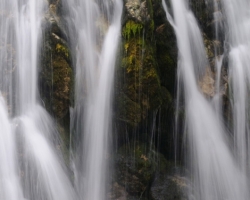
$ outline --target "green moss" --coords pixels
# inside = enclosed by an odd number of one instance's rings
[[[39,80],[39,90],[42,101],[45,108],[51,115],[55,119],[55,124],[62,140],[58,143],[63,153],[64,158],[68,161],[69,159],[68,148],[69,150],[69,138],[70,120],[69,107],[72,105],[70,100],[72,91],[73,79],[73,74],[71,58],[71,54],[66,41],[63,37],[64,33],[62,31],[56,23],[44,22],[43,26],[43,40],[39,57],[40,61]]]
[[[54,75],[53,79],[53,83],[55,95],[52,104],[53,102],[53,109],[59,119],[63,117],[68,111],[69,100],[70,94],[70,89],[71,81],[72,71],[68,64],[64,59],[58,58],[57,59],[53,61]]]
[[[55,49],[57,53],[61,53],[65,55],[66,58],[69,58],[69,52],[68,48],[67,48],[63,45],[59,43],[58,44],[57,42],[56,47]]]
[[[131,36],[136,36],[138,33],[138,35],[142,32],[143,28],[143,25],[139,23],[137,23],[131,20],[129,20],[125,25],[123,28],[122,33],[123,37],[127,39],[130,39]]]
[[[155,21],[151,20],[144,25],[131,20],[126,22],[123,28],[123,53],[121,59],[121,68],[119,69],[121,74],[125,74],[125,82],[121,86],[120,91],[122,91],[122,96],[118,97],[118,99],[124,99],[118,101],[118,108],[122,110],[118,112],[118,118],[124,121],[128,121],[130,125],[136,126],[140,122],[146,118],[150,109],[153,110],[160,106],[162,101],[161,98],[160,81],[157,68],[158,68],[157,64],[155,60],[155,46],[152,35],[154,27],[154,22]],[[126,112],[123,112],[123,110],[131,110],[130,105],[136,105],[136,109],[139,114],[132,114],[135,118],[135,120],[132,120],[130,115]],[[143,28],[144,30],[143,35],[142,32]]]
[[[149,28],[150,26],[150,30],[154,31],[155,27],[154,22],[155,21],[151,20],[150,24]]]

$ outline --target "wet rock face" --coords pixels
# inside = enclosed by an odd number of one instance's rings
[[[187,187],[186,181],[185,178],[180,176],[176,174],[168,175],[170,174],[157,174],[151,187],[151,195],[153,200],[186,200],[188,199],[186,195],[185,196],[185,191]]]
[[[215,79],[214,74],[211,70],[210,68],[206,68],[206,70],[205,74],[202,78],[202,80],[200,80],[199,85],[201,90],[205,96],[210,98],[214,97],[215,93]]]
[[[147,5],[147,0],[126,0],[125,2],[125,6],[127,14],[127,17],[136,21],[139,22],[143,23],[150,20],[150,16]]]
[[[116,180],[119,184],[125,188],[129,195],[136,196],[140,196],[147,191],[150,183],[153,177],[154,168],[154,164],[150,154],[150,152],[145,151],[145,146],[139,143],[135,143],[135,145],[127,146],[125,145],[119,149],[117,154],[115,155],[116,175]]]
[[[164,156],[155,150],[154,148],[150,149],[148,144],[135,141],[134,143],[133,140],[130,144],[126,144],[119,148],[117,152],[113,156],[115,167],[115,174],[109,195],[110,199],[129,200],[135,199],[166,200],[186,200],[187,198],[185,195],[187,188],[187,181],[183,175],[183,169],[181,166],[177,166],[173,163],[166,160]]]
[[[52,115],[57,123],[59,132],[61,133],[61,137],[64,139],[68,138],[70,118],[69,117],[69,108],[72,102],[71,98],[73,86],[73,72],[71,59],[71,55],[70,51],[68,47],[69,45],[64,32],[61,18],[58,11],[61,5],[61,0],[57,0],[55,1],[51,1],[47,11],[44,18],[43,25],[43,32],[41,46],[40,59],[39,82],[39,89],[42,102],[47,111]]]
[[[62,6],[62,0],[48,0],[49,4],[50,15],[51,14],[53,16],[60,15],[60,11]]]
[[[202,93],[208,98],[213,98],[218,91],[217,80],[218,79],[217,74],[219,73],[217,68],[219,64],[220,66],[221,64],[220,81],[220,92],[219,90],[220,97],[222,97],[227,94],[228,85],[228,81],[227,68],[228,68],[226,60],[228,56],[223,56],[228,54],[223,52],[223,47],[222,42],[216,39],[211,39],[204,33],[203,32],[203,37],[206,54],[208,61],[208,65],[205,72],[203,77],[199,81],[199,85]],[[215,52],[217,52],[217,56],[216,54]]]
[[[124,3],[125,10],[124,23],[122,30],[121,58],[117,70],[117,80],[116,87],[117,93],[115,101],[116,107],[116,117],[120,122],[125,123],[129,126],[134,128],[147,119],[149,112],[158,108],[162,103],[161,88],[157,63],[155,59],[156,55],[154,37],[154,26],[152,4],[150,0],[145,1],[135,0],[126,0]]]
[[[41,65],[40,78],[41,94],[46,107],[56,119],[62,119],[67,113],[69,108],[70,102],[70,98],[72,83],[72,73],[70,53],[68,47],[67,42],[60,36],[63,35],[62,31],[56,21],[51,17],[45,19],[44,26],[45,28],[43,38],[44,42],[42,47],[41,58]]]
[[[128,194],[126,191],[125,187],[124,187],[120,185],[116,182],[115,182],[110,189],[111,189],[110,193],[108,195],[108,199],[113,200],[127,200]]]

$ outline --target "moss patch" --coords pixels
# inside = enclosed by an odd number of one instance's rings
[[[43,43],[40,58],[39,88],[42,101],[46,109],[54,118],[58,126],[58,129],[64,141],[62,145],[68,147],[69,145],[69,131],[70,121],[69,108],[71,105],[71,95],[73,91],[73,74],[70,51],[67,45],[67,42],[54,33],[54,30],[60,31],[60,29],[55,23],[51,24],[47,22],[44,26]]]
[[[139,23],[137,23],[131,20],[129,20],[125,25],[123,28],[122,33],[123,37],[127,39],[128,39],[132,36],[140,35],[141,32],[142,34],[143,26],[143,25]]]
[[[133,105],[136,105],[138,113],[136,116],[135,120],[128,119],[129,122],[134,125],[147,117],[147,113],[149,109],[154,109],[160,106],[161,104],[160,82],[157,68],[157,64],[155,60],[155,47],[153,43],[147,39],[146,35],[143,37],[143,28],[142,24],[139,24],[130,20],[123,26],[123,35],[124,39],[123,44],[123,54],[121,60],[121,65],[118,69],[118,74],[125,74],[124,80],[120,85],[119,91],[120,89],[123,95],[118,98],[120,103],[129,102],[134,102]],[[130,104],[120,104],[119,108],[125,107],[124,109],[128,110],[132,110],[132,108],[126,107]],[[128,117],[128,115],[123,117],[119,116],[124,119]],[[146,34],[148,29],[146,29],[144,34]],[[138,114],[141,116],[139,120]]]

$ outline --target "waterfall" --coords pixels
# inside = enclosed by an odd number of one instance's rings
[[[0,63],[0,89],[2,94],[0,106],[1,128],[1,144],[0,153],[1,157],[0,180],[1,187],[0,198],[6,200],[34,199],[39,200],[74,199],[74,191],[68,176],[64,165],[60,157],[60,152],[54,147],[58,142],[58,134],[54,127],[53,121],[45,110],[41,107],[37,90],[38,68],[38,56],[40,48],[42,30],[41,25],[47,5],[45,1],[21,0],[2,0],[0,4],[0,36],[1,40]],[[8,102],[6,107],[4,101]]]
[[[6,199],[13,200],[22,199],[22,194],[21,187],[20,183],[18,179],[18,173],[17,169],[16,164],[15,148],[14,137],[12,133],[12,127],[10,121],[8,117],[7,109],[2,96],[0,98],[0,127],[1,133],[0,140],[1,138],[0,149],[0,160],[1,164],[0,171],[0,184],[1,188],[0,193],[0,198],[2,199]]]
[[[72,129],[75,146],[76,146],[73,160],[73,164],[76,180],[77,189],[82,199],[91,199],[96,200],[105,199],[108,176],[108,165],[107,161],[110,147],[109,138],[111,135],[112,97],[115,63],[120,38],[121,26],[122,3],[120,0],[110,1],[93,1],[89,0],[81,1],[76,1],[72,0],[66,2],[70,15],[68,23],[72,30],[69,37],[77,39],[72,41],[72,51],[75,52],[75,72],[76,76],[75,91],[75,106],[72,112],[72,123],[74,124]]]
[[[241,169],[246,172],[249,170],[249,147],[250,142],[249,137],[249,133],[250,129],[249,124],[249,103],[250,98],[249,94],[250,74],[249,66],[250,58],[249,52],[250,48],[250,14],[249,12],[250,6],[249,2],[245,0],[241,0],[236,2],[229,0],[223,0],[222,2],[225,12],[227,28],[227,32],[229,47],[229,68],[230,86],[232,95],[233,107],[234,137],[234,141],[235,151],[236,157]]]
[[[176,112],[175,121],[176,134],[173,142],[177,144],[181,139],[186,144],[183,148],[185,156],[185,179],[176,175],[180,167],[165,158],[169,152],[161,151],[162,146],[151,141],[153,137],[160,139],[168,130],[161,131],[161,115],[158,111],[164,112],[163,116],[172,114],[172,100],[170,92],[171,84],[161,79],[175,67],[162,70],[161,62],[175,65],[169,51],[176,51],[169,44],[165,46],[163,41],[174,37],[172,33],[163,38],[169,26],[164,24],[160,5],[155,1],[135,0],[0,0],[0,200],[90,200],[154,198],[152,192],[159,193],[159,198],[170,193],[174,197],[180,188],[185,188],[188,200],[250,200],[250,155],[249,151],[250,147],[250,105],[250,67],[250,5],[249,0],[161,0],[168,21],[173,28],[176,36],[178,51]],[[73,67],[74,81],[68,75],[65,99],[69,102],[70,84],[74,84],[72,92],[72,106],[70,110],[70,138],[67,161],[62,152],[66,151],[55,120],[45,108],[47,101],[43,105],[38,88],[44,77],[39,80],[39,73],[50,69],[50,75],[55,76],[53,58],[66,62],[68,68]],[[113,91],[116,67],[119,63],[118,71],[124,73],[120,85],[116,86],[121,89],[117,99],[117,109],[123,106],[127,114],[137,122],[129,124],[126,117],[118,119],[119,127],[123,125],[127,138],[116,143],[123,146],[116,152],[112,152]],[[207,9],[214,9],[213,20],[203,31],[199,25],[199,19],[191,10],[192,3],[197,3],[200,7],[207,5]],[[129,142],[131,138],[136,139],[129,158],[123,153],[125,140]],[[212,92],[209,96],[203,87],[206,79],[212,80]],[[51,59],[51,66],[40,58],[49,52],[57,54]],[[125,59],[118,59],[122,34],[125,40],[123,47]],[[43,30],[45,26],[56,30],[52,30],[53,39],[43,38],[43,33],[50,34],[49,29]],[[209,55],[206,40],[211,40],[213,55]],[[153,128],[150,145],[146,143],[149,128]],[[152,95],[150,90],[157,90],[156,101],[152,103]],[[118,167],[116,176],[112,169],[112,162]],[[57,88],[52,80],[49,90]],[[150,146],[148,155],[142,151],[141,146],[147,150]],[[206,33],[206,28],[210,30],[214,29],[214,34]],[[57,68],[63,67],[63,62],[58,62]],[[137,103],[137,91],[142,99]],[[127,85],[121,86],[134,75]],[[136,59],[140,59],[143,58],[138,66]],[[230,115],[225,117],[225,108]],[[138,136],[133,135],[133,131],[139,132]],[[159,157],[159,162],[150,157]],[[56,95],[55,91],[44,91]],[[123,8],[126,16],[122,19]],[[130,158],[139,160],[129,162]],[[152,117],[154,122],[148,124]],[[125,22],[123,32],[121,26]],[[126,30],[130,38],[126,38]],[[139,91],[137,82],[139,77]],[[135,99],[131,98],[135,92]],[[185,125],[179,127],[180,122]]]
[[[232,73],[234,97],[235,140],[236,152],[238,154],[235,159],[233,150],[233,146],[222,122],[218,117],[218,113],[210,100],[206,99],[202,93],[198,83],[204,75],[207,67],[209,69],[208,62],[200,62],[205,59],[203,40],[197,23],[194,16],[188,7],[187,3],[183,0],[172,0],[173,18],[169,12],[167,6],[164,0],[163,5],[167,15],[168,20],[174,28],[176,34],[179,52],[178,63],[179,72],[178,85],[183,83],[184,91],[187,138],[188,156],[187,160],[189,168],[190,178],[190,186],[189,199],[205,200],[209,200],[213,199],[218,200],[249,199],[248,184],[247,175],[242,166],[246,166],[246,146],[248,142],[245,136],[246,132],[246,118],[247,114],[246,105],[246,78],[244,78],[248,73],[243,70],[243,64],[248,63],[246,55],[247,49],[242,44],[246,43],[245,36],[249,36],[249,32],[245,32],[239,27],[234,26],[243,24],[244,31],[248,22],[237,16],[242,12],[246,20],[248,2],[242,3],[224,0],[227,9],[228,15],[235,20],[229,20],[229,31],[232,44],[232,49],[230,53],[230,65],[240,66],[236,68],[231,66]],[[244,8],[245,12],[240,10],[233,12],[238,6]],[[235,22],[233,28],[230,29],[231,22]],[[243,37],[236,35],[235,31]]]
[[[38,56],[41,48],[42,32],[42,25],[48,5],[47,1],[21,0],[2,0],[0,4],[0,77],[0,89],[1,93],[0,102],[1,135],[0,158],[1,163],[0,172],[0,198],[4,200],[30,199],[47,200],[91,199],[96,200],[105,199],[108,176],[109,137],[111,133],[112,101],[113,85],[115,66],[121,31],[122,2],[118,0],[114,1],[95,2],[90,0],[66,2],[72,4],[70,14],[75,23],[72,23],[74,32],[71,37],[76,39],[75,43],[72,38],[72,44],[78,44],[72,51],[76,53],[75,62],[76,81],[75,86],[75,108],[72,113],[73,129],[75,140],[79,135],[81,139],[74,155],[76,159],[72,159],[72,165],[76,165],[74,179],[76,184],[74,189],[60,151],[57,147],[60,146],[60,139],[53,120],[40,104],[38,89],[38,71],[39,61]]]

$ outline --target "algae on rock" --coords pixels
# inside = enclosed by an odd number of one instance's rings
[[[131,14],[131,1],[126,1],[125,3],[128,15],[127,20],[124,25],[122,31],[123,40],[121,61],[117,71],[119,84],[118,82],[118,100],[117,118],[126,121],[135,127],[143,120],[146,119],[148,111],[156,109],[162,104],[161,90],[158,68],[155,58],[155,45],[153,39],[153,33],[154,27],[150,9],[152,9],[151,1],[144,1],[137,9],[141,9],[142,5],[147,12],[147,17],[143,16],[139,17]],[[129,116],[121,110],[132,110],[133,108],[122,108],[122,107],[131,105],[136,108],[137,112]],[[129,104],[125,102],[132,102]]]

